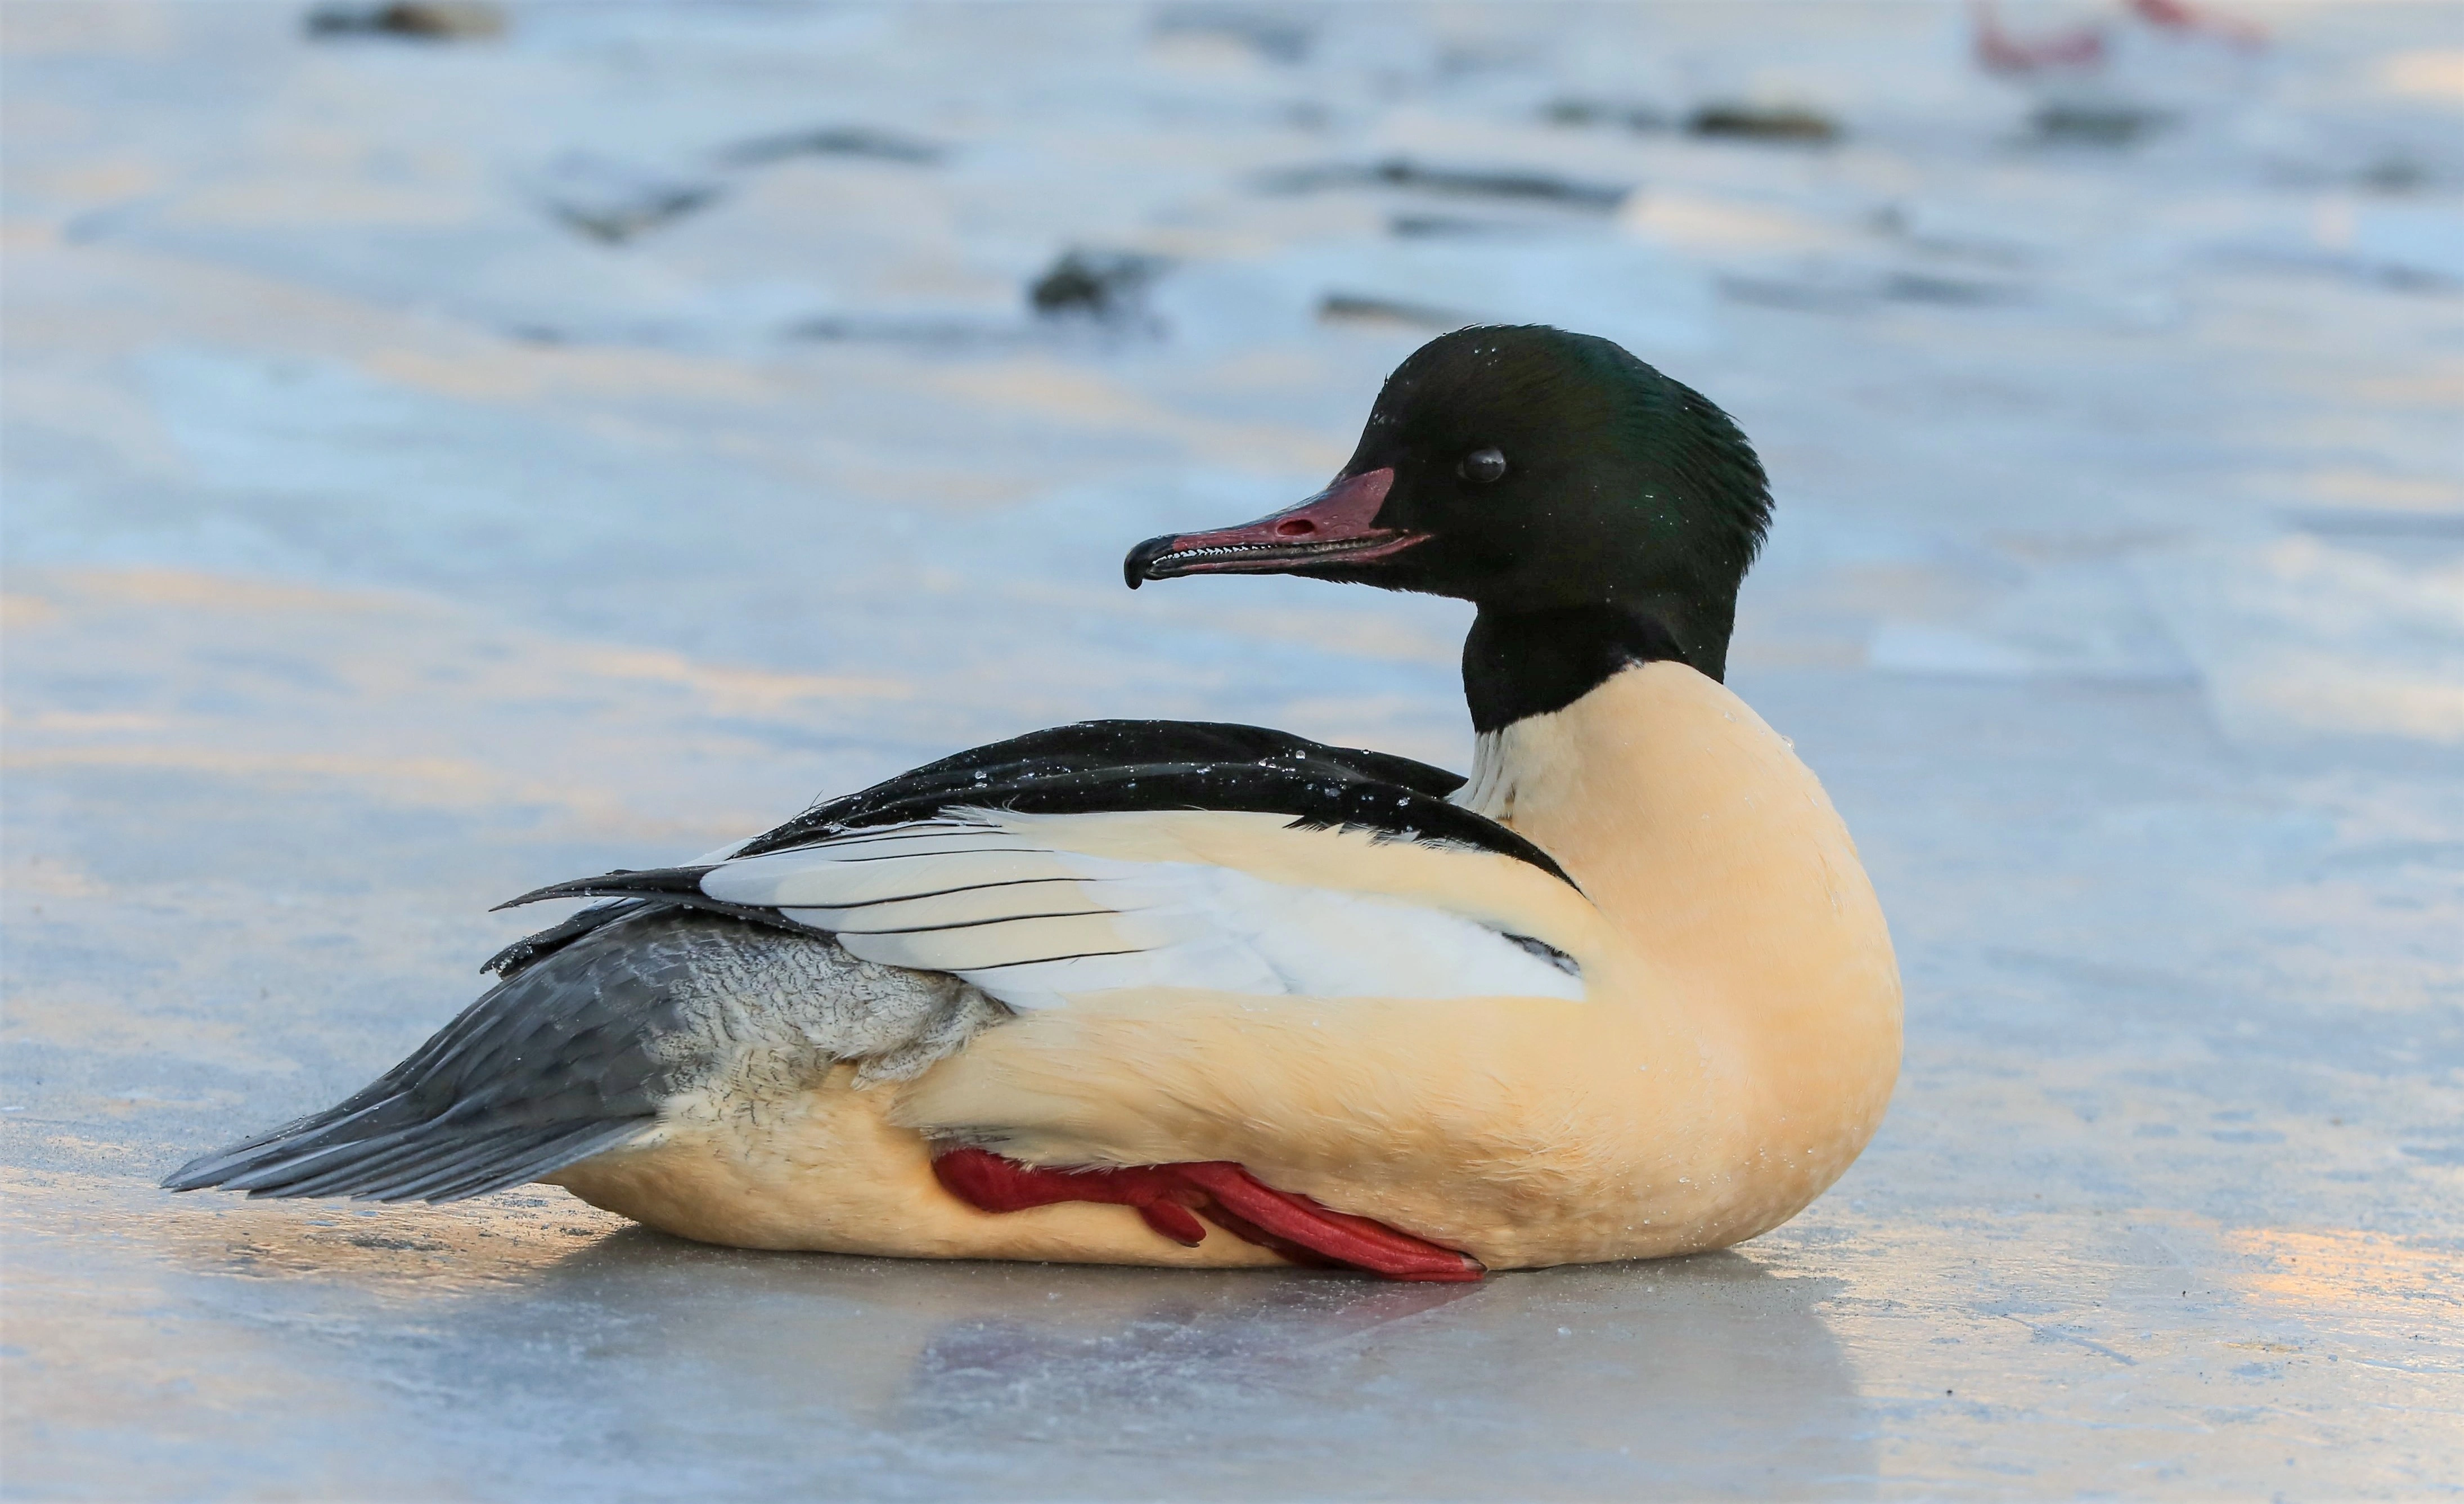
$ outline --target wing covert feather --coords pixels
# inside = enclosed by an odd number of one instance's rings
[[[717,865],[700,878],[704,894],[730,903],[773,906],[791,921],[835,934],[848,953],[881,963],[957,974],[1014,1007],[1060,1006],[1071,995],[1135,987],[1337,997],[1584,996],[1579,970],[1564,952],[1423,896],[1384,895],[1280,880],[1203,859],[1172,859],[1187,849],[1173,828],[1194,812],[1153,815],[1154,839],[1123,841],[1125,814],[1085,817],[962,811],[911,827],[878,827]],[[1110,852],[1145,848],[1146,860],[1068,849],[1074,833]],[[1336,840],[1326,832],[1286,831],[1268,817],[1261,832],[1284,840]]]

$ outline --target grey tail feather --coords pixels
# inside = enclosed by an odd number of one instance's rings
[[[680,1069],[659,1041],[675,1030],[681,989],[689,989],[701,947],[727,944],[738,922],[692,913],[671,898],[640,899],[501,982],[374,1082],[334,1106],[193,1160],[163,1181],[172,1191],[220,1186],[260,1197],[341,1197],[383,1200],[454,1200],[521,1183],[640,1137],[654,1125]]]
[[[490,1123],[482,1117],[451,1114],[393,1130],[335,1140],[332,1131],[359,1114],[336,1109],[301,1120],[254,1140],[200,1157],[165,1178],[164,1187],[177,1192],[219,1186],[245,1190],[252,1198],[341,1197],[362,1200],[451,1202],[517,1185],[623,1143],[651,1126],[651,1117],[609,1121]]]

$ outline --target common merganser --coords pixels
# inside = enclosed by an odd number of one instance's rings
[[[1476,604],[1463,671],[1476,739],[1472,776],[1241,724],[1117,720],[1066,726],[967,751],[815,807],[773,830],[690,865],[561,882],[513,900],[605,899],[492,959],[500,983],[404,1062],[345,1102],[188,1163],[165,1183],[273,1196],[451,1201],[540,1180],[667,1232],[723,1245],[870,1254],[1196,1266],[1321,1263],[1422,1281],[1477,1279],[1483,1271],[1687,1253],[1746,1240],[1789,1219],[1841,1175],[1880,1125],[1901,1059],[1901,985],[1884,918],[1847,832],[1812,771],[1722,680],[1738,591],[1771,517],[1766,476],[1744,435],[1713,403],[1607,341],[1544,327],[1475,327],[1431,341],[1387,380],[1353,458],[1318,496],[1247,525],[1152,539],[1127,555],[1129,586],[1198,574],[1285,573],[1457,597]]]

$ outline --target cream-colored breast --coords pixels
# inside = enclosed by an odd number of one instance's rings
[[[1879,1127],[1900,1068],[1902,988],[1886,923],[1852,840],[1815,775],[1754,712],[1727,688],[1678,663],[1653,663],[1618,674],[1566,710],[1513,724],[1483,749],[1497,815],[1558,857],[1636,952],[1648,958],[1665,988],[1619,1000],[1622,1006],[1678,1018],[1699,1058],[1721,1063],[1715,1090],[1695,1107],[1688,1139],[1701,1146],[1687,1182],[1720,1187],[1703,1213],[1707,1236],[1736,1242],[1783,1222],[1840,1176]]]

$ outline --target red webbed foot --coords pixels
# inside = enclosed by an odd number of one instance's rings
[[[1206,1234],[1199,1216],[1298,1264],[1355,1269],[1401,1281],[1462,1282],[1480,1280],[1485,1268],[1467,1255],[1410,1235],[1368,1218],[1333,1211],[1309,1197],[1265,1186],[1235,1162],[1216,1161],[1117,1168],[1048,1169],[1026,1166],[981,1149],[960,1148],[944,1151],[934,1160],[935,1176],[953,1195],[984,1211],[1004,1212],[1071,1201],[1132,1205],[1156,1233],[1184,1246],[1196,1247]]]

